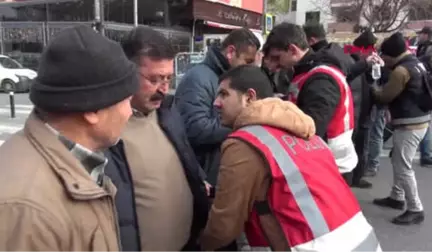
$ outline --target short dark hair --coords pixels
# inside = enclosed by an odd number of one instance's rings
[[[248,89],[254,89],[257,95],[257,98],[260,99],[268,98],[273,96],[273,89],[270,80],[260,67],[255,66],[251,65],[241,65],[243,66],[236,67],[223,74],[220,78],[220,82],[226,80],[230,80],[230,87],[235,90],[243,94],[247,92]]]
[[[326,32],[323,25],[321,24],[307,24],[303,26],[303,29],[306,35],[307,39],[315,38],[321,40],[322,40],[326,38]]]
[[[255,46],[258,50],[261,46],[261,44],[255,34],[248,29],[244,28],[240,28],[242,29],[237,29],[228,34],[228,35],[223,41],[221,47],[222,50],[227,48],[227,47],[231,45],[235,46],[238,50],[242,51],[243,50],[250,46]]]
[[[274,27],[267,38],[267,40],[263,48],[264,54],[268,54],[271,49],[287,50],[289,45],[295,45],[301,49],[305,50],[309,48],[309,47],[305,33],[302,28],[298,25],[290,23],[284,22]]]
[[[149,27],[143,26],[138,26],[131,30],[121,43],[124,51],[128,58],[134,61],[140,60],[138,59],[144,56],[149,57],[156,60],[169,59],[174,59],[175,55],[175,52],[169,40],[161,33]]]

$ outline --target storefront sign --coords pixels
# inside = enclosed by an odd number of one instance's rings
[[[206,1],[228,5],[234,7],[240,8],[258,13],[263,13],[263,1],[265,0],[206,0]]]
[[[194,0],[194,18],[201,19],[207,21],[211,21],[235,26],[246,27],[252,29],[261,30],[262,19],[262,15],[257,13],[242,9],[232,7],[225,5],[202,0]]]
[[[63,2],[69,2],[78,1],[76,0],[0,0],[0,5],[4,4],[6,5],[23,4],[33,4],[31,5],[38,4],[54,3]]]

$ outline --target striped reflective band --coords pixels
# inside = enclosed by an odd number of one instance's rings
[[[319,237],[329,232],[329,228],[325,219],[317,205],[302,175],[297,166],[289,155],[279,141],[264,128],[258,125],[243,127],[241,130],[249,133],[255,136],[261,143],[269,148],[282,172],[286,180],[288,186],[296,202],[308,224],[314,236],[315,237]]]
[[[380,246],[377,238],[374,231],[372,230],[364,240],[352,251],[381,251],[381,247]]]

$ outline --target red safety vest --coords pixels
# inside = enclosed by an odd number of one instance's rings
[[[379,243],[372,228],[363,215],[357,200],[339,173],[331,151],[320,137],[316,136],[308,141],[295,137],[282,130],[267,126],[252,125],[240,129],[232,133],[230,137],[240,139],[255,147],[265,157],[271,171],[272,181],[267,196],[267,201],[271,214],[275,217],[283,231],[288,243],[293,251],[381,251]],[[262,233],[257,208],[254,208],[245,227],[246,236],[250,246],[259,248],[268,247],[266,235]]]
[[[335,156],[336,162],[341,173],[351,172],[356,166],[358,162],[358,158],[352,141],[352,137],[354,126],[354,108],[351,90],[347,83],[345,75],[341,71],[336,68],[324,65],[320,65],[305,73],[297,76],[292,81],[288,95],[288,99],[296,104],[298,95],[301,90],[304,83],[314,74],[323,73],[332,77],[338,85],[341,94],[339,104],[328,126],[327,135],[327,143]]]

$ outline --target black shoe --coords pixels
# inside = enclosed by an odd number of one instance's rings
[[[403,201],[395,200],[389,197],[385,198],[379,199],[374,199],[372,203],[379,206],[391,208],[399,210],[403,210],[405,206],[405,202]]]
[[[421,166],[430,166],[428,167],[432,166],[432,160],[430,159],[421,159],[420,164],[421,162]]]
[[[353,182],[351,186],[352,187],[354,187],[363,189],[367,189],[372,187],[372,183],[369,182],[365,180],[361,179],[357,182]]]
[[[416,212],[407,210],[401,215],[397,217],[392,220],[392,223],[399,225],[406,225],[419,224],[423,222],[424,220],[424,212],[422,211]]]

